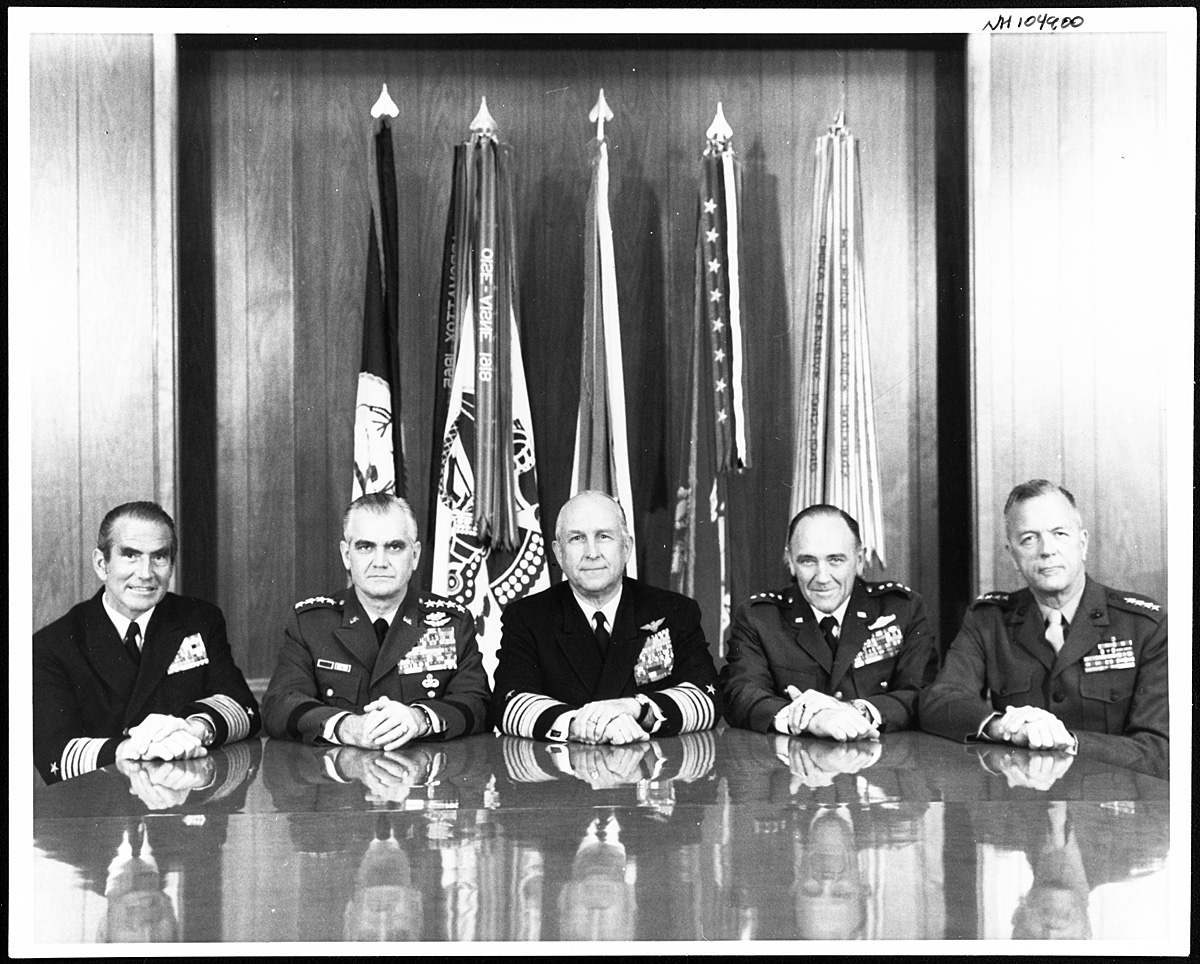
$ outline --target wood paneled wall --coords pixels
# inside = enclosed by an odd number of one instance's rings
[[[215,485],[196,500],[216,539],[210,566],[190,566],[189,577],[211,585],[228,618],[237,654],[250,677],[271,673],[282,619],[294,600],[344,584],[337,548],[341,512],[349,497],[353,408],[359,350],[367,210],[366,166],[371,106],[385,81],[400,109],[396,138],[401,224],[401,376],[411,496],[424,533],[434,432],[432,413],[437,305],[453,143],[463,140],[483,94],[519,161],[516,204],[524,355],[532,405],[545,529],[568,494],[582,319],[582,228],[588,179],[589,111],[601,86],[616,115],[606,127],[611,146],[612,192],[640,570],[652,582],[667,584],[689,344],[698,157],[718,100],[723,101],[744,166],[743,227],[753,470],[730,487],[733,598],[785,582],[781,553],[793,457],[791,328],[804,323],[814,142],[842,108],[862,147],[869,308],[890,576],[919,585],[937,608],[936,306],[934,269],[933,53],[903,49],[516,48],[486,50],[432,40],[419,47],[402,38],[345,50],[310,41],[250,50],[186,41],[181,54],[181,292],[197,324],[214,332],[198,367],[215,366],[213,406]],[[716,631],[716,601],[701,600],[711,635]]]
[[[173,513],[175,498],[175,380],[173,223],[175,43],[148,35],[36,35],[31,38],[31,289],[37,317],[23,320],[36,368],[32,381],[33,625],[40,628],[99,587],[90,560],[101,517],[113,505],[136,499],[155,499]]]
[[[1034,476],[1059,481],[1075,494],[1090,532],[1089,570],[1108,584],[1167,599],[1166,358],[1170,328],[1193,320],[1168,315],[1158,260],[1167,193],[1165,181],[1166,43],[1162,34],[1092,34],[1048,39],[1036,36],[972,37],[969,46],[974,279],[974,400],[978,589],[1014,588],[1020,583],[1005,552],[1001,508],[1010,486]]]

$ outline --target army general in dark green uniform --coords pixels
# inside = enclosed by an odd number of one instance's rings
[[[1088,534],[1070,491],[1040,478],[1014,487],[1004,509],[1009,554],[1028,587],[1013,593],[988,593],[972,604],[934,685],[921,696],[920,715],[924,729],[959,741],[1002,741],[1039,750],[1087,754],[1127,768],[1166,777],[1168,768],[1167,618],[1162,605],[1140,594],[1108,588],[1085,574]]]
[[[913,725],[919,690],[933,680],[937,667],[937,650],[921,596],[897,582],[868,583],[860,578],[865,562],[858,523],[836,506],[821,504],[805,508],[791,521],[784,557],[796,584],[782,590],[757,594],[741,605],[734,615],[727,663],[721,674],[726,704],[726,716],[730,724],[763,732],[805,734],[841,740],[874,739],[885,729],[897,730]]]
[[[344,513],[341,554],[352,583],[351,589],[300,601],[287,621],[283,646],[263,703],[264,722],[270,736],[321,744],[343,744],[390,751],[418,738],[447,739],[484,730],[491,693],[476,641],[473,616],[456,602],[410,590],[409,582],[421,556],[415,521],[409,504],[391,494],[375,493],[358,498]]]

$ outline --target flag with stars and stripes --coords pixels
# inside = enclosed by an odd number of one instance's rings
[[[355,414],[352,498],[375,492],[390,492],[402,497],[406,494],[401,422],[398,339],[399,316],[398,303],[399,266],[397,193],[392,135],[387,118],[382,116],[371,142],[369,188],[371,198],[362,335],[362,345]]]
[[[750,468],[740,287],[738,188],[729,127],[720,104],[703,151],[696,248],[694,308],[688,387],[689,426],[684,439],[682,462],[684,477],[678,488],[672,561],[672,589],[703,601],[718,599],[718,657],[725,654],[724,636],[730,622],[731,599],[728,584],[725,478],[729,472]]]
[[[840,114],[828,133],[817,140],[813,203],[812,252],[805,324],[801,336],[797,422],[798,434],[793,475],[793,514],[814,503],[834,504],[858,520],[868,562],[873,554],[884,567],[884,533],[874,414],[865,289],[860,175],[857,140],[849,133]]]
[[[541,525],[531,413],[520,346],[517,311],[515,223],[513,213],[513,151],[499,142],[485,102],[472,124],[472,138],[455,148],[452,191],[445,250],[434,413],[442,432],[435,437],[431,500],[432,590],[467,607],[475,616],[478,643],[489,678],[494,675],[500,639],[500,613],[508,602],[550,586]]]
[[[571,488],[572,495],[584,490],[599,490],[612,496],[622,505],[630,534],[635,533],[626,418],[623,367],[613,237],[609,206],[609,164],[607,140],[600,135],[595,142],[590,186],[586,210],[584,274],[584,311],[580,389]],[[601,94],[591,119],[612,117]],[[631,554],[625,571],[632,577],[637,577],[636,557]]]

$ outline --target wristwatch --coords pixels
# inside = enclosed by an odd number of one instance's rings
[[[633,697],[641,706],[641,711],[635,721],[646,730],[646,723],[651,722],[653,710],[653,703],[647,695],[639,693]]]
[[[199,722],[204,727],[204,732],[200,739],[201,745],[206,748],[212,745],[215,739],[215,728],[210,720],[204,716],[198,715],[191,718]]]

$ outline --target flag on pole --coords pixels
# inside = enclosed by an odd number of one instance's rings
[[[497,141],[496,126],[483,101],[469,140],[455,148],[452,192],[444,258],[435,406],[443,430],[435,442],[430,541],[433,547],[432,590],[467,606],[475,616],[479,646],[490,679],[494,676],[500,638],[499,613],[510,600],[550,587],[539,510],[533,430],[519,338],[513,203],[513,151]]]
[[[633,499],[630,479],[623,369],[613,237],[608,201],[609,191],[608,146],[603,133],[603,123],[613,117],[602,91],[588,118],[597,124],[598,131],[592,162],[592,173],[586,211],[584,273],[584,311],[580,389],[571,489],[572,494],[587,490],[603,491],[614,497],[622,506],[631,536],[634,530]],[[629,575],[636,578],[636,559],[632,554],[626,567]]]
[[[402,441],[398,345],[398,230],[397,193],[391,128],[386,117],[380,117],[369,151],[369,190],[371,201],[363,319],[361,360],[356,399],[352,499],[372,492],[390,492],[402,497],[406,495],[404,458]]]
[[[838,506],[858,520],[868,561],[872,555],[885,567],[880,482],[873,411],[873,398],[865,292],[860,175],[857,140],[849,133],[840,114],[828,134],[817,139],[813,203],[812,249],[806,326],[802,338],[800,385],[797,416],[798,436],[794,467],[793,514],[812,504],[824,502]]]
[[[682,460],[684,479],[678,487],[672,565],[672,589],[692,597],[719,599],[718,656],[723,656],[731,612],[727,559],[726,474],[750,467],[745,396],[745,373],[740,288],[738,193],[730,128],[719,103],[703,152],[696,241],[694,305],[687,402],[689,417]]]

